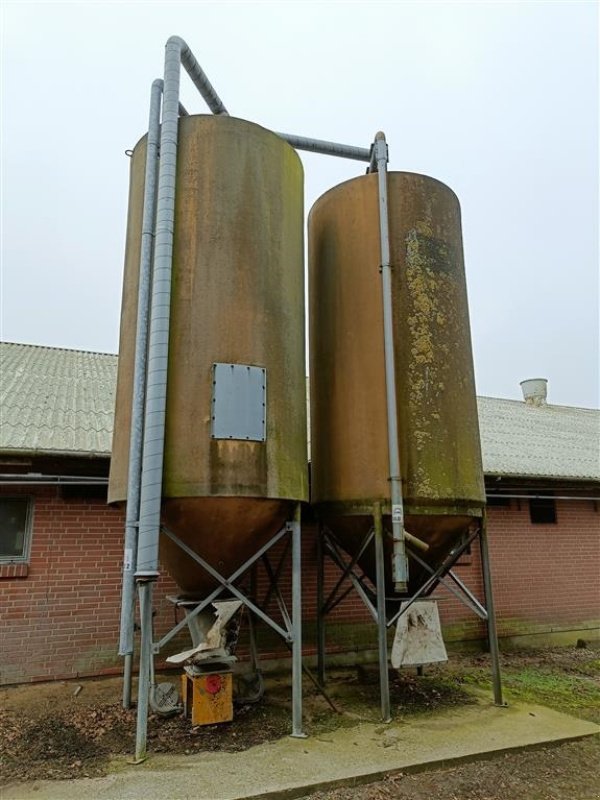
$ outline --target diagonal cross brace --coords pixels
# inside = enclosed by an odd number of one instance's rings
[[[188,555],[201,566],[222,585],[217,588],[162,638],[154,648],[157,652],[183,628],[187,625],[189,618],[197,615],[205,608],[226,588],[239,599],[258,616],[288,642],[292,639],[289,632],[285,630],[267,615],[247,597],[232,584],[255,562],[259,559],[289,531],[287,526],[283,527],[274,537],[261,548],[256,553],[228,578],[224,577],[177,537],[174,533],[162,525],[163,532]]]

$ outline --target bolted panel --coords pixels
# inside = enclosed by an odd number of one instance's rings
[[[212,418],[211,434],[213,439],[232,439],[264,442],[266,438],[266,368],[241,364],[216,363],[213,366],[213,380],[211,418]]]

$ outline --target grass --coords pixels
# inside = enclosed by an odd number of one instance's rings
[[[507,658],[502,666],[502,678],[504,693],[507,701],[520,701],[548,706],[560,711],[600,724],[600,659],[593,657],[597,654],[590,651],[588,659],[580,659],[573,665],[567,661],[562,664],[550,664],[542,662],[538,664],[519,663],[519,658]],[[481,667],[467,667],[455,673],[460,682],[491,692],[491,679],[489,669]]]

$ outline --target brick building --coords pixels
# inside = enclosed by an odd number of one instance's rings
[[[109,465],[117,356],[7,343],[0,345],[2,380],[0,445],[0,684],[113,673],[121,669],[117,651],[123,535],[123,511],[106,505],[106,484]],[[567,643],[600,636],[600,411],[479,397],[479,412],[488,503],[489,535],[500,641],[521,644],[553,641]],[[328,620],[328,652],[361,659],[376,649],[376,632],[357,596],[350,595]],[[309,518],[303,529],[303,588],[305,654],[314,654],[316,530]],[[447,642],[479,642],[485,634],[481,622],[451,596],[441,591],[437,594]],[[172,625],[175,611],[167,596],[177,593],[174,582],[163,571],[156,590],[155,629],[158,634]],[[482,586],[477,552],[463,557],[455,570],[479,597]],[[265,659],[286,656],[285,648],[267,631],[261,629],[260,646]]]

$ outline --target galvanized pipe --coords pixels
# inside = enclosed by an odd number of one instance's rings
[[[144,416],[151,276],[154,245],[154,229],[156,205],[156,190],[158,171],[158,152],[160,133],[160,117],[163,81],[159,78],[152,83],[147,141],[141,239],[137,318],[133,381],[129,456],[123,567],[119,654],[125,657],[123,693],[123,708],[131,707],[131,681],[133,665],[134,639],[135,578],[142,467],[142,453],[144,433]]]
[[[485,606],[487,611],[487,621],[488,641],[491,659],[494,703],[499,706],[504,706],[502,687],[500,661],[493,592],[487,532],[487,520],[484,514],[479,535],[480,552],[484,591]]]
[[[171,49],[179,52],[178,65],[179,72],[179,62],[183,65],[192,81],[206,102],[213,114],[220,115],[218,114],[227,115],[228,111],[218,95],[187,44],[181,37],[175,36],[171,36],[167,42],[167,50]]]
[[[302,673],[302,612],[301,587],[301,507],[299,502],[295,510],[294,519],[291,523],[292,547],[292,630],[293,634],[292,653],[292,736],[296,738],[305,738],[302,725],[303,725]]]
[[[149,698],[153,656],[152,649],[152,600],[153,580],[142,580],[139,584],[140,618],[142,633],[138,682],[139,685],[136,730],[135,763],[141,763],[146,759],[147,741],[147,722],[149,703]],[[143,634],[149,631],[149,635]]]
[[[327,155],[356,160],[369,162],[371,157],[371,149],[321,140],[284,133],[277,132],[277,135],[281,137],[296,149]]]
[[[396,592],[405,592],[408,584],[408,563],[405,549],[404,534],[404,513],[400,469],[394,345],[390,247],[387,190],[387,173],[388,151],[385,135],[381,132],[377,132],[374,145],[378,171],[381,262],[384,340],[389,470],[393,543],[392,572]]]
[[[324,559],[323,536],[325,535],[322,527],[319,523],[317,534],[317,640],[317,675],[320,685],[325,686],[325,601],[324,597],[325,589]]]
[[[0,485],[62,485],[67,486],[72,485],[83,486],[87,485],[92,486],[106,486],[108,483],[108,478],[103,476],[99,477],[89,476],[49,475],[5,474],[0,482]]]
[[[384,722],[391,722],[391,714],[388,665],[387,626],[387,617],[385,593],[385,565],[384,556],[382,511],[380,503],[375,503],[373,510],[375,537],[374,541],[375,549],[376,572],[377,608],[378,644],[379,662],[381,715]]]
[[[151,294],[151,309],[148,350],[138,537],[137,565],[135,576],[140,584],[141,647],[136,736],[136,762],[145,758],[150,681],[150,662],[152,658],[152,583],[158,576],[158,561],[165,427],[173,239],[174,225],[181,54],[180,39],[170,39],[166,44],[161,128],[160,133],[160,152]]]
[[[136,577],[157,579],[158,573],[158,559],[166,406],[172,260],[175,202],[181,49],[179,37],[172,37],[166,44],[159,170],[151,299],[151,313],[149,338],[141,485],[137,563]]]

